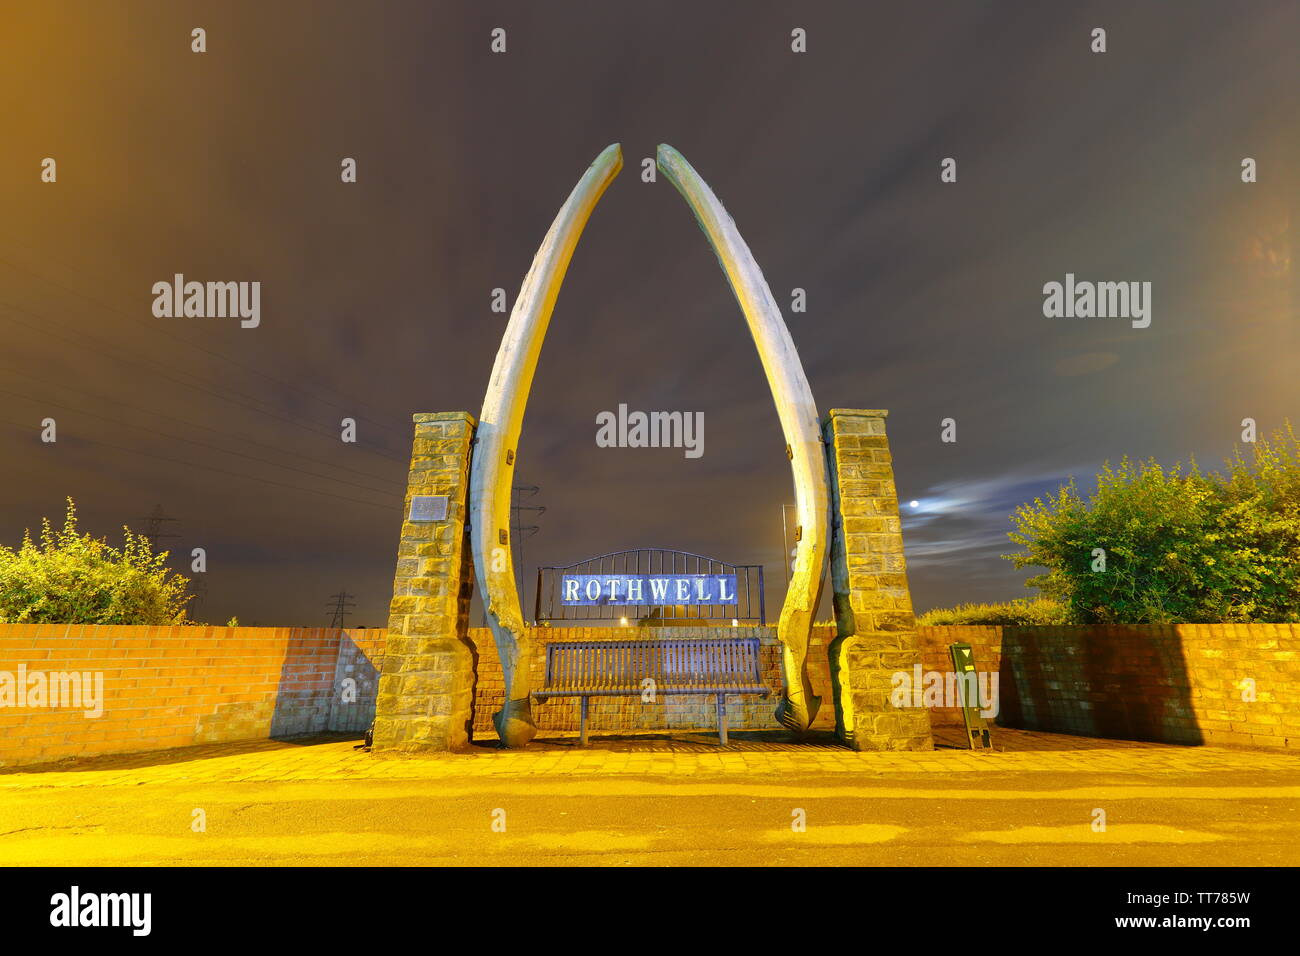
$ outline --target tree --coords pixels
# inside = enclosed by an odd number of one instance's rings
[[[119,551],[105,541],[78,532],[75,503],[68,497],[64,526],[60,531],[52,530],[48,519],[43,519],[39,543],[33,541],[29,530],[17,550],[0,545],[0,623],[138,624],[165,625],[192,623],[186,620],[189,580],[165,567],[167,552],[154,554],[148,539],[124,527],[124,545]]]
[[[1289,425],[1269,439],[1260,439],[1249,464],[1238,453],[1227,462],[1227,474],[1202,474],[1195,465],[1165,469],[1153,460],[1137,464],[1125,458],[1116,469],[1106,463],[1091,497],[1085,502],[1072,481],[1051,498],[1020,507],[1012,518],[1016,528],[1009,537],[1023,549],[1006,557],[1018,567],[1041,566],[1048,570],[1026,582],[1064,605],[1070,621],[1083,624],[1151,624],[1300,621],[1300,444]]]

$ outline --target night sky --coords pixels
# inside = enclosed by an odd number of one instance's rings
[[[659,545],[767,567],[769,609],[783,596],[781,504],[794,502],[782,434],[743,316],[690,212],[668,182],[642,183],[641,162],[662,141],[679,148],[728,207],[781,304],[819,407],[886,408],[916,609],[1025,596],[1024,573],[1002,559],[1015,506],[1125,455],[1218,465],[1252,416],[1265,434],[1297,414],[1296,200],[1300,185],[1300,3],[990,3],[194,3],[134,2],[6,4],[0,15],[0,464],[0,541],[12,545],[75,497],[86,529],[111,539],[161,504],[176,552],[208,549],[204,621],[319,626],[340,587],[357,597],[349,624],[386,625],[414,412],[479,410],[507,316],[490,311],[494,287],[513,296],[557,210],[587,165],[608,143],[622,142],[626,166],[591,217],[555,310],[526,415],[516,478],[548,509],[525,544],[525,572],[623,548]],[[262,282],[261,326],[243,330],[236,319],[154,317],[152,285],[179,272],[193,280]],[[1043,317],[1043,286],[1066,277],[1153,283],[1152,323]],[[619,407],[705,413],[705,451],[597,448],[595,415]],[[358,419],[359,444],[339,441],[342,417]],[[358,183],[339,182],[342,158],[357,158]],[[1258,183],[1241,183],[1242,157],[1258,161]],[[489,51],[492,28],[507,29],[507,53]],[[58,442],[40,442],[42,418],[57,419]],[[943,158],[957,158],[957,183],[939,181]],[[807,312],[788,311],[792,288],[807,290]],[[207,29],[207,53],[190,52],[192,28]],[[1107,53],[1090,52],[1092,28],[1107,29]],[[39,181],[44,157],[57,159],[57,183]],[[807,30],[807,54],[790,51],[793,28]],[[945,417],[957,419],[957,443],[939,441]]]

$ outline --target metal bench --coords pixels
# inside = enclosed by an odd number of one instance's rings
[[[767,697],[772,691],[762,682],[760,644],[758,638],[732,638],[728,639],[685,639],[677,640],[560,642],[547,644],[545,687],[532,695],[537,698],[580,697],[580,743],[587,745],[588,701],[593,696],[640,696],[647,688],[644,682],[649,679],[655,695],[713,694],[717,700],[718,728],[721,746],[729,744],[725,698],[732,694],[756,694]]]

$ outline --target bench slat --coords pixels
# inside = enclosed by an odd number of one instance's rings
[[[546,679],[544,688],[536,693],[539,697],[585,695],[640,694],[642,680],[651,679],[662,693],[770,693],[762,678],[758,638],[690,640],[557,642],[547,645]]]

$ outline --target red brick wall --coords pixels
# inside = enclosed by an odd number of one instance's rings
[[[977,674],[999,675],[1001,655],[1002,628],[990,626],[943,626],[939,627],[918,627],[917,632],[924,672],[946,675],[953,670],[948,646],[956,643],[967,644],[972,647]],[[964,726],[960,707],[944,707],[931,708],[932,726]]]
[[[29,671],[101,673],[104,681],[104,714],[94,719],[73,708],[0,706],[0,767],[66,757],[151,750],[199,743],[259,739],[331,730],[361,732],[370,724],[387,631],[274,628],[172,628],[0,625],[0,686],[24,664]],[[933,627],[917,629],[924,672],[951,671],[947,648],[953,642],[973,645],[978,670],[999,673],[1000,725],[1105,737],[1300,749],[1300,625],[1185,625],[1161,628],[1047,628]],[[612,735],[642,728],[715,730],[713,698],[667,697],[652,706],[630,697],[592,701],[591,730]],[[489,630],[476,628],[469,633],[479,661],[474,730],[480,739],[492,738],[491,716],[502,704],[500,669]],[[824,699],[815,727],[833,727],[826,649],[834,628],[815,628],[809,664],[814,688]],[[735,729],[774,729],[774,698],[732,697],[728,717]],[[760,637],[765,681],[776,693],[782,685],[775,628],[719,628],[714,634]],[[534,714],[543,729],[577,729],[577,701],[568,699],[535,704]],[[537,642],[617,638],[627,632],[605,628],[538,628]],[[935,724],[961,723],[956,708],[935,708]],[[343,701],[346,679],[355,681],[355,702]],[[1255,701],[1242,699],[1246,679],[1255,681]],[[542,685],[544,657],[537,662],[534,685]],[[705,637],[706,629],[688,628],[680,636]],[[678,636],[674,629],[656,628],[656,637]]]
[[[1001,721],[1004,725],[1113,738],[1300,749],[1300,624],[1216,624],[1102,628],[1052,627],[1003,629]],[[1253,701],[1247,699],[1248,681],[1253,681]]]
[[[375,676],[382,656],[384,631],[282,628],[157,627],[50,625],[0,625],[0,767],[48,761],[65,757],[162,749],[193,744],[287,736],[331,730],[364,729],[372,720]],[[11,692],[21,668],[30,675],[72,672],[102,676],[103,714],[86,717],[85,707],[16,706],[17,700],[3,701],[6,684]],[[341,693],[346,677],[357,681],[357,701],[346,704]]]
[[[1006,628],[990,626],[920,627],[917,631],[924,673],[948,674],[952,669],[948,647],[957,642],[972,646],[978,674],[995,675],[999,716],[992,722],[1005,726],[1122,739],[1300,748],[1300,626],[1259,624],[1113,628]],[[634,698],[610,698],[591,702],[590,730],[609,734],[651,728],[712,730],[717,726],[711,698],[670,698],[651,706]],[[475,628],[469,633],[479,655],[474,728],[479,738],[492,737],[491,716],[502,704],[501,675],[489,630]],[[831,626],[815,628],[809,663],[814,688],[824,699],[815,727],[833,727],[826,645],[835,637]],[[736,729],[775,729],[772,700],[742,696],[729,701],[729,720]],[[713,628],[711,634],[760,637],[765,680],[775,693],[781,686],[779,650],[773,628]],[[578,702],[563,699],[535,704],[533,713],[542,729],[576,730]],[[622,632],[607,628],[543,628],[536,632],[537,647],[558,640],[616,639]],[[958,707],[938,706],[931,711],[935,726],[962,725]],[[1256,701],[1242,700],[1242,679],[1255,679]],[[544,655],[535,662],[534,687],[543,684]],[[705,636],[705,628],[681,629],[680,636]],[[658,637],[679,636],[669,629],[656,629]]]
[[[999,672],[999,725],[1108,738],[1300,749],[1300,624],[1208,624],[1107,628],[1071,627],[935,627],[919,629],[926,670],[947,670],[946,645],[959,642],[972,644],[978,669]],[[936,723],[962,723],[959,709],[935,711]],[[1248,681],[1254,681],[1254,701],[1246,700]]]

